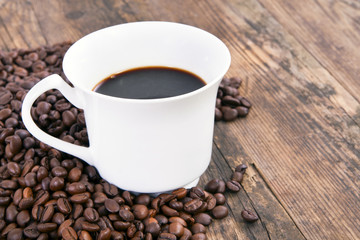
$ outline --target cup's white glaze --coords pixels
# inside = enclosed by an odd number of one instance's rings
[[[220,82],[230,65],[230,53],[224,43],[210,33],[194,27],[177,23],[165,22],[138,22],[112,26],[87,35],[72,45],[64,56],[63,64],[64,74],[75,87],[70,87],[59,75],[52,75],[42,80],[31,89],[24,100],[22,114],[24,123],[30,132],[41,141],[58,149],[78,157],[96,167],[103,178],[119,187],[130,191],[151,193],[167,191],[193,183],[198,179],[208,166],[211,158],[216,94]],[[96,93],[91,90],[98,82],[114,73],[141,66],[164,66],[180,68],[193,72],[202,78],[207,84],[198,90],[183,95],[167,98],[146,100],[117,98]],[[68,100],[77,107],[84,109],[86,123],[90,144],[88,148],[74,145],[52,137],[38,128],[31,118],[30,109],[37,97],[47,90],[56,88],[60,90]]]

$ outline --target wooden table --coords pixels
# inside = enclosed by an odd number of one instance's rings
[[[47,0],[0,0],[0,49],[31,48],[66,41],[75,41],[86,34],[101,28],[126,22],[149,20],[175,21],[196,26],[211,32],[224,41],[229,48],[232,56],[232,63],[227,75],[241,77],[244,81],[240,93],[252,100],[253,106],[248,117],[231,122],[217,122],[215,128],[213,161],[201,180],[200,186],[213,177],[228,178],[235,166],[241,163],[250,165],[243,183],[243,190],[236,194],[227,194],[230,216],[220,221],[214,221],[207,233],[208,239],[360,239],[360,76],[360,2],[355,0],[328,1],[324,0],[289,1],[283,0],[184,0],[148,0],[144,1],[112,0],[53,1]],[[239,214],[244,207],[255,210],[261,219],[253,224],[246,224]]]

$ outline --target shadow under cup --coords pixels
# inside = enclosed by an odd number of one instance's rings
[[[75,102],[69,99],[76,106],[84,109],[90,145],[86,154],[77,155],[77,151],[70,152],[60,146],[54,146],[84,160],[97,168],[103,178],[123,189],[135,192],[154,193],[168,191],[184,186],[191,187],[196,184],[199,178],[208,166],[211,158],[216,94],[219,84],[230,65],[230,54],[225,44],[213,35],[200,29],[178,23],[162,22],[135,22],[109,27],[87,35],[72,45],[64,56],[63,67],[65,75],[74,86],[76,97]],[[92,91],[95,85],[110,75],[130,69],[148,66],[160,66],[184,69],[197,75],[205,81],[206,85],[195,91],[173,97],[157,99],[130,99],[118,98],[100,94]],[[45,143],[52,145],[52,143],[43,139]]]

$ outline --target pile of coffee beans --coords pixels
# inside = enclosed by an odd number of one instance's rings
[[[180,189],[154,197],[146,194],[134,195],[118,188],[100,177],[95,168],[72,156],[61,152],[37,140],[24,127],[21,117],[22,102],[28,90],[41,79],[53,73],[63,75],[61,67],[62,58],[71,43],[65,43],[52,46],[46,46],[31,50],[16,50],[8,52],[0,52],[0,239],[147,239],[183,239],[206,239],[206,227],[216,219],[222,219],[228,215],[225,196],[225,191],[236,192],[241,190],[241,182],[247,167],[239,164],[228,182],[215,178],[207,183],[204,189],[197,187],[189,189]],[[31,113],[33,118],[42,129],[52,135],[75,144],[87,146],[88,140],[83,111],[74,107],[56,90],[50,90],[39,97],[33,107]],[[258,219],[257,215],[245,209],[242,214],[245,221],[252,222]]]
[[[248,99],[242,96],[240,96],[239,89],[241,85],[242,81],[239,77],[232,77],[230,78],[224,77],[221,82],[218,90],[216,102],[215,116],[215,120],[218,121],[222,120],[227,121],[232,121],[240,117],[245,117],[247,116],[252,105]]]

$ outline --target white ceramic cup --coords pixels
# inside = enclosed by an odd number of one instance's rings
[[[123,189],[136,192],[154,193],[173,190],[180,187],[196,185],[199,178],[207,168],[211,159],[216,95],[219,84],[230,65],[231,59],[229,51],[225,44],[213,35],[203,30],[183,24],[167,22],[136,22],[117,25],[99,30],[84,37],[72,45],[64,56],[63,69],[66,76],[75,87],[70,86],[58,75],[48,76],[33,87],[27,94],[23,102],[22,113],[23,122],[28,130],[41,141],[62,151],[82,159],[91,165],[95,166],[102,177],[111,183]],[[198,90],[178,96],[158,99],[127,99],[108,96],[92,91],[95,85],[110,75],[134,68],[146,66],[159,66],[174,67],[187,70],[201,77],[207,84]],[[41,94],[50,89],[57,89],[75,106],[84,110],[89,140],[89,147],[78,146],[53,137],[38,128],[32,119],[30,111],[34,102]]]

